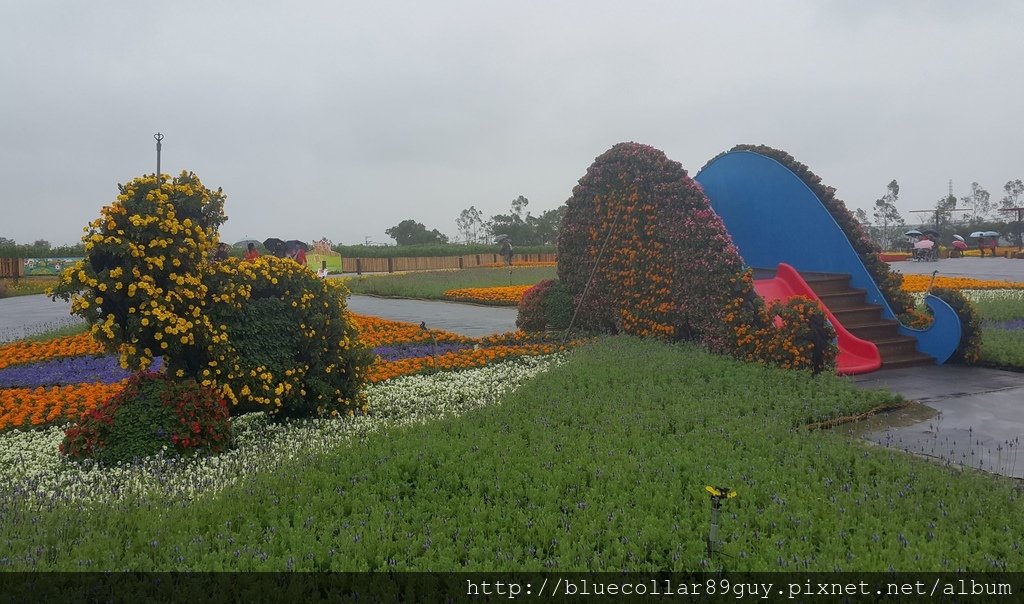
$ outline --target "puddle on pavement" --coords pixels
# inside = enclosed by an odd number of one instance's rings
[[[891,428],[901,428],[914,425],[933,418],[940,414],[937,410],[917,402],[912,402],[908,405],[900,408],[878,413],[859,421],[841,425],[834,428],[834,430],[841,431],[857,437],[864,437],[868,435],[883,432]]]

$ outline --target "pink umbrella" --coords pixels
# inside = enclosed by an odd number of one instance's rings
[[[935,242],[928,239],[922,239],[914,244],[914,249],[930,249],[935,246]]]
[[[954,240],[951,244],[953,248],[960,250],[965,250],[968,248],[967,244],[963,241],[958,240]]]

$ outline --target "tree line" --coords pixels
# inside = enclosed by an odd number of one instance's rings
[[[487,220],[480,210],[472,206],[461,211],[456,221],[458,232],[457,244],[491,244],[499,237],[508,237],[516,246],[546,246],[555,244],[565,206],[543,212],[539,215],[533,215],[526,209],[529,203],[526,197],[520,195],[512,200],[509,213],[493,215]],[[410,218],[384,231],[400,246],[457,243],[449,241],[449,237],[436,229],[427,230],[427,226]]]
[[[1017,179],[1006,182],[1003,187],[1004,195],[997,201],[993,200],[992,195],[977,182],[972,182],[969,194],[958,197],[948,194],[938,199],[933,208],[923,214],[923,218],[910,224],[936,230],[947,240],[955,233],[965,235],[973,231],[994,231],[999,233],[1014,245],[1023,245],[1022,234],[1024,227],[1013,208],[1020,208],[1024,198],[1024,181]],[[871,215],[859,207],[855,212],[855,217],[883,249],[898,249],[905,240],[904,233],[908,224],[896,207],[900,190],[898,182],[894,179],[887,186],[885,194],[874,202]]]

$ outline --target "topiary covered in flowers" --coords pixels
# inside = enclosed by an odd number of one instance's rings
[[[224,400],[213,390],[190,380],[175,380],[163,374],[143,372],[134,374],[121,392],[84,414],[75,425],[68,429],[60,446],[61,453],[73,459],[94,459],[105,464],[124,463],[164,451],[171,453],[201,452],[216,453],[225,449],[230,443],[229,413]]]
[[[257,409],[284,416],[349,413],[364,406],[358,393],[372,358],[360,341],[344,305],[345,289],[322,280],[292,260],[264,256],[251,263],[232,258],[218,263],[209,259],[218,239],[218,227],[225,221],[222,192],[209,192],[191,172],[172,180],[141,177],[121,187],[120,196],[85,230],[86,259],[67,269],[51,295],[72,299],[72,312],[83,316],[92,326],[93,335],[108,349],[120,353],[123,367],[144,370],[156,356],[163,356],[165,370],[174,378],[196,380],[219,391],[230,402],[233,413]]]
[[[836,197],[834,188],[823,185],[820,178],[786,152],[763,145],[740,144],[734,147],[729,151],[751,151],[775,160],[795,174],[815,195],[841,228],[894,311],[907,324],[914,323],[916,318],[912,312],[915,306],[914,299],[901,289],[902,277],[898,272],[890,270],[888,264],[880,259],[881,250],[869,237],[842,200]],[[724,153],[723,152],[708,162],[708,166]]]
[[[83,239],[86,257],[64,271],[52,294],[72,301],[72,313],[81,316],[90,324],[93,336],[110,350],[120,353],[123,367],[134,369],[146,369],[156,355],[178,360],[192,357],[204,349],[214,329],[203,312],[208,292],[202,276],[207,269],[209,253],[216,244],[218,227],[226,220],[223,211],[224,197],[222,192],[208,190],[194,174],[184,172],[172,180],[162,179],[158,187],[155,176],[140,177],[119,187],[120,193],[114,203],[102,208],[100,217],[89,224]]]
[[[361,341],[344,303],[348,290],[338,282],[322,279],[291,259],[262,256],[251,262],[232,258],[216,264],[209,281],[213,297],[208,313],[212,323],[224,330],[223,335],[211,341],[199,377],[204,383],[218,387],[231,402],[233,414],[260,409],[291,417],[366,410],[359,393],[373,358],[371,352]]]
[[[834,350],[818,350],[805,333],[811,321],[824,321],[824,314],[816,304],[793,303],[769,310],[753,289],[752,278],[718,215],[714,213],[700,186],[686,174],[682,166],[657,149],[637,143],[620,143],[598,157],[573,191],[560,228],[558,242],[558,278],[579,307],[577,325],[594,331],[701,341],[713,351],[730,354],[746,360],[771,363],[790,368],[811,368],[818,351],[826,361],[834,357]],[[827,349],[834,347],[831,341],[822,344]],[[786,315],[776,324],[775,315]],[[531,304],[524,296],[523,306]]]
[[[696,182],[688,177],[681,165],[650,146],[634,143],[620,143],[598,157],[573,191],[560,228],[558,242],[558,276],[578,304],[596,262],[594,277],[576,319],[581,326],[605,332],[699,340],[720,351],[730,350],[730,334],[724,328],[724,302],[753,292],[750,284],[736,281],[743,271],[743,263],[726,230]]]

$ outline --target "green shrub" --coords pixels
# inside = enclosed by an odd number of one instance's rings
[[[223,335],[213,340],[200,364],[199,379],[205,384],[219,388],[230,402],[232,414],[261,410],[280,417],[348,414],[367,410],[359,392],[372,359],[370,351],[361,342],[345,305],[346,288],[335,281],[320,279],[312,272],[290,259],[263,256],[253,261],[244,261],[232,258],[216,264],[208,281],[214,299],[207,310],[212,324],[224,327]],[[184,367],[181,375],[189,374]]]
[[[952,307],[960,318],[962,333],[958,348],[950,359],[950,362],[973,364],[980,358],[982,342],[982,330],[980,318],[970,301],[958,290],[943,288],[932,288],[931,293],[944,301]]]
[[[75,425],[68,429],[60,446],[61,453],[73,459],[91,458],[105,465],[128,462],[164,451],[180,453],[195,452],[220,452],[230,445],[230,422],[226,404],[216,392],[191,380],[175,380],[163,374],[145,372],[135,374],[130,378],[124,390],[93,410],[86,412]]]
[[[542,297],[542,302],[544,317],[548,328],[561,329],[568,328],[574,312],[572,297],[567,288],[561,282],[556,282],[553,286],[547,289]]]

